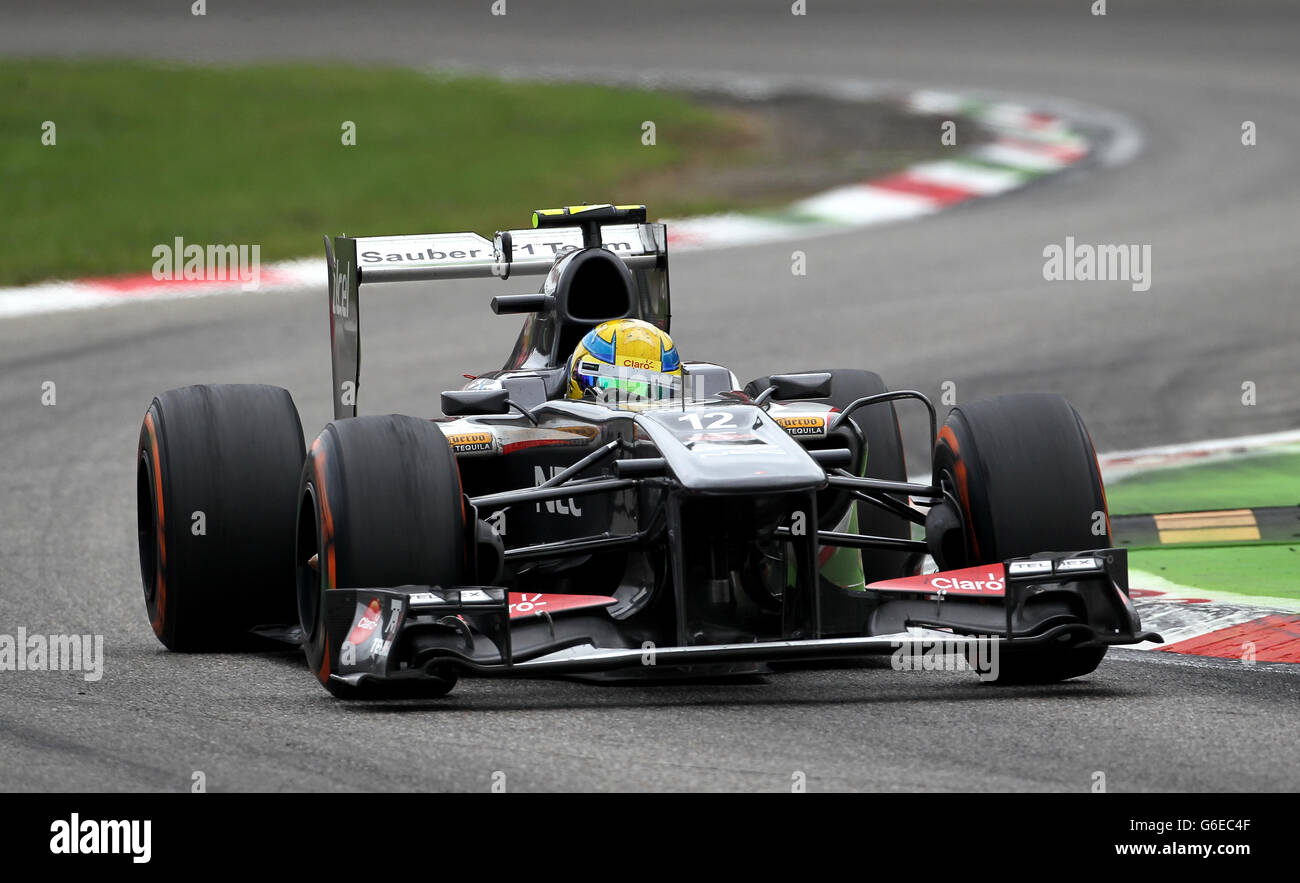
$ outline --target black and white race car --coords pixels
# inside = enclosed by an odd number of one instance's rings
[[[933,404],[918,391],[890,391],[874,372],[852,369],[773,374],[743,384],[723,365],[685,361],[681,396],[647,407],[566,398],[569,356],[586,333],[605,321],[637,317],[667,331],[670,317],[666,229],[646,222],[645,207],[603,205],[536,211],[533,228],[500,232],[492,242],[470,233],[326,240],[335,417],[305,449],[299,416],[287,390],[259,385],[192,386],[159,394],[145,414],[138,451],[138,535],[147,613],[161,643],[176,651],[251,650],[272,635],[302,642],[312,673],[336,697],[438,696],[452,689],[459,676],[649,678],[762,672],[777,663],[882,654],[962,653],[987,681],[1053,682],[1093,672],[1110,646],[1149,640],[1128,597],[1126,551],[1112,547],[1103,485],[1089,435],[1072,405],[1055,394],[1011,395],[960,405],[939,425]],[[492,311],[527,315],[506,365],[442,396],[443,417],[357,416],[360,289],[378,282],[546,274],[540,292],[493,297]],[[934,447],[930,481],[907,480],[895,402],[924,406]],[[191,512],[205,512],[205,532],[192,531]]]

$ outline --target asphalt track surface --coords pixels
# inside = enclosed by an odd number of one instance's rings
[[[960,399],[1027,388],[1061,391],[1078,405],[1102,450],[1293,428],[1300,401],[1297,379],[1300,96],[1300,8],[1288,3],[1117,3],[1100,19],[1082,2],[809,3],[809,15],[795,19],[786,2],[617,4],[510,0],[506,18],[491,18],[488,4],[273,4],[227,0],[196,20],[183,4],[40,3],[4,10],[0,52],[145,55],[217,61],[294,57],[489,68],[563,65],[595,72],[730,71],[1048,95],[1110,109],[1134,121],[1145,149],[1120,168],[1078,170],[1023,191],[916,222],[800,243],[679,255],[673,261],[675,336],[683,354],[728,362],[742,376],[825,365],[873,367],[892,384],[938,394],[940,381],[955,381]],[[409,705],[345,705],[329,698],[292,653],[249,658],[169,655],[155,641],[144,619],[133,530],[133,456],[140,419],[154,392],[194,382],[269,382],[292,390],[310,438],[328,419],[327,317],[323,286],[296,294],[196,299],[0,322],[0,632],[103,633],[108,657],[104,679],[86,684],[78,673],[0,673],[0,789],[185,789],[199,769],[212,789],[487,789],[500,770],[510,789],[788,789],[796,770],[816,789],[1086,790],[1099,769],[1112,790],[1300,790],[1296,667],[1231,664],[1133,652],[1113,653],[1094,676],[1058,688],[988,689],[966,674],[893,672],[886,663],[723,684],[613,688],[558,682],[464,682],[447,701]],[[518,323],[488,313],[485,284],[400,287],[367,300],[363,411],[434,412],[438,390],[501,361]],[[1122,283],[1044,283],[1041,250],[1069,235],[1084,243],[1151,243],[1155,284],[1143,294]],[[791,248],[807,251],[807,277],[790,276]],[[1240,124],[1258,123],[1259,146],[1240,146]],[[57,406],[40,406],[41,383],[57,382]],[[1241,406],[1244,381],[1257,384],[1258,405]],[[617,194],[574,194],[575,199],[626,198]]]

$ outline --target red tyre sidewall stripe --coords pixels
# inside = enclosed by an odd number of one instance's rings
[[[958,484],[958,496],[966,517],[967,533],[972,543],[975,556],[980,557],[979,541],[975,534],[973,517],[971,512],[966,467],[961,455],[960,446],[951,427],[945,425],[938,434],[939,440],[946,444],[953,453],[954,467]]]
[[[1090,433],[1076,414],[1080,426],[1093,457],[1095,473],[1098,486],[1101,491],[1103,502],[1103,512],[1106,523],[1106,535],[1110,543],[1114,543],[1109,514],[1109,509],[1105,486],[1095,448]]]
[[[159,449],[157,434],[152,408],[146,415],[144,421],[149,440],[150,454],[153,474],[158,552],[156,578],[156,612],[151,624],[156,635],[161,639],[164,630],[167,594],[166,589],[166,554],[164,508]]]
[[[312,443],[313,470],[316,484],[316,498],[320,513],[321,547],[318,553],[318,563],[322,569],[322,578],[325,584],[325,590],[333,590],[336,586],[336,567],[333,520],[325,483],[324,470],[326,455],[321,436]],[[317,678],[324,684],[328,682],[331,668],[330,651],[328,635],[323,633],[321,637],[324,650],[320,667],[316,673]],[[324,601],[322,597],[320,617],[324,619]]]

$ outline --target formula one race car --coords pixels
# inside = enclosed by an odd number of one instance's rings
[[[1125,550],[1112,548],[1103,486],[1089,435],[1072,405],[1054,394],[1011,395],[960,405],[939,428],[934,406],[918,391],[889,391],[876,373],[853,369],[774,374],[743,384],[724,365],[680,359],[671,341],[666,230],[637,206],[588,205],[534,212],[532,229],[499,232],[492,243],[473,233],[326,240],[335,417],[305,450],[297,409],[285,389],[254,385],[195,386],[167,391],[151,402],[140,434],[137,489],[139,546],[148,616],[161,643],[177,651],[238,650],[277,635],[301,642],[313,674],[336,697],[438,696],[461,676],[645,678],[764,672],[777,663],[952,649],[983,661],[981,678],[1001,682],[1054,682],[1094,671],[1110,646],[1160,638],[1143,632],[1128,592]],[[363,283],[546,274],[540,292],[492,297],[492,312],[527,316],[506,365],[442,396],[443,417],[357,416],[360,292]],[[907,481],[895,402],[924,406],[935,446],[929,482]]]

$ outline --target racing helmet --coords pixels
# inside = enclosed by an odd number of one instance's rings
[[[650,323],[637,319],[618,319],[601,323],[583,337],[570,359],[567,396],[572,399],[595,401],[621,408],[633,408],[679,399],[682,394],[682,368],[678,353],[669,335]]]

